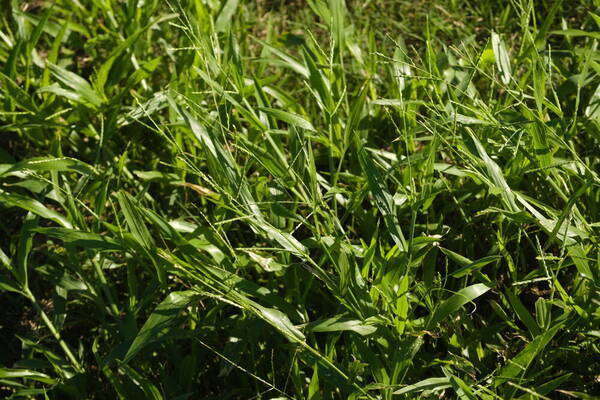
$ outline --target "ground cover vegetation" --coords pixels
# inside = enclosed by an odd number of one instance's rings
[[[441,399],[597,399],[600,394],[600,176],[600,11],[595,0],[438,1],[104,0],[0,1],[0,396],[8,398],[173,399]]]

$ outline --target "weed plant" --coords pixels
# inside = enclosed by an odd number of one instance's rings
[[[588,0],[434,1],[370,0],[241,1],[237,0],[1,0],[0,9],[0,318],[0,395],[7,398],[88,399],[456,399],[469,400],[598,399],[600,395],[600,52],[600,2]]]

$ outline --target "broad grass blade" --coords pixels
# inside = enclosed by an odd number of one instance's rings
[[[462,289],[439,305],[431,315],[427,324],[427,328],[432,328],[451,314],[455,312],[468,302],[471,302],[491,289],[488,285],[480,283],[479,284],[475,284]]]
[[[146,346],[157,341],[168,338],[168,333],[164,332],[174,324],[180,312],[197,298],[199,293],[192,291],[171,292],[155,309],[137,334],[122,361],[123,365],[127,363],[132,359]]]
[[[376,204],[384,219],[384,221],[389,233],[400,251],[407,251],[406,241],[397,221],[395,205],[392,197],[385,186],[384,182],[371,159],[363,147],[359,152],[359,159],[363,171],[367,176],[369,188],[375,199]]]

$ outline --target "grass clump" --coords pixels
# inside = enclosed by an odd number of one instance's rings
[[[434,2],[312,0],[292,2],[260,1],[55,1],[51,3],[4,1],[0,21],[0,131],[0,299],[6,311],[0,321],[0,393],[7,398],[132,398],[485,399],[597,398],[600,394],[599,152],[600,82],[597,53],[600,12],[591,1]]]

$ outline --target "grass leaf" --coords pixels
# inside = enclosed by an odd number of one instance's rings
[[[172,292],[157,306],[136,335],[121,362],[125,364],[132,360],[143,348],[154,342],[168,338],[168,334],[167,330],[174,324],[180,312],[196,299],[198,295],[195,291],[181,291],[177,292]]]
[[[491,289],[491,288],[484,284],[479,283],[463,288],[435,308],[434,312],[430,316],[426,326],[431,328],[436,326],[440,322],[453,313],[460,309],[464,305],[469,302],[471,302]]]

